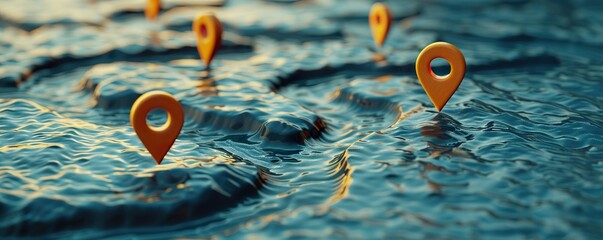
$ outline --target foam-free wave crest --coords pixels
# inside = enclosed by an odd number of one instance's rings
[[[194,143],[178,140],[171,150],[179,158],[170,160],[160,166],[156,166],[147,153],[141,154],[142,150],[137,138],[129,128],[109,128],[74,119],[65,118],[43,107],[29,101],[0,99],[0,138],[7,140],[8,144],[0,146],[1,204],[0,218],[5,219],[0,224],[0,231],[4,234],[47,234],[75,228],[105,228],[117,231],[121,228],[147,227],[153,225],[171,225],[189,221],[205,220],[219,217],[214,214],[237,206],[247,199],[256,197],[260,184],[256,168],[235,163],[232,157],[208,148],[200,148]]]
[[[112,61],[117,58],[123,60],[136,57],[159,58],[167,52],[174,53],[180,53],[187,56],[197,56],[196,40],[192,31],[180,32],[153,29],[149,26],[143,27],[138,27],[126,24],[121,25],[115,24],[109,24],[101,28],[86,26],[76,28],[67,26],[52,26],[40,28],[30,33],[13,28],[7,28],[0,32],[0,48],[5,50],[0,55],[0,82],[0,86],[16,86],[21,82],[26,80],[34,72],[59,65],[81,61],[87,59],[94,59],[98,62],[105,62]],[[251,47],[246,39],[227,33],[222,43],[222,50],[230,50],[238,52],[249,52]]]
[[[272,92],[267,81],[261,78],[273,79],[277,76],[274,70],[259,66],[248,66],[244,68],[242,64],[230,63],[225,66],[218,66],[209,76],[202,69],[203,63],[197,60],[176,60],[164,66],[144,63],[115,63],[95,66],[83,77],[82,84],[85,89],[93,90],[99,107],[110,109],[117,108],[130,108],[134,101],[143,93],[153,90],[161,90],[169,92],[178,98],[185,109],[188,118],[203,126],[215,129],[252,134],[258,133],[266,139],[288,143],[302,143],[308,138],[317,137],[325,127],[320,118],[296,103]],[[237,66],[237,71],[227,70],[231,66]]]

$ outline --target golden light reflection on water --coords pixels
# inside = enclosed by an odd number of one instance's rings
[[[200,96],[207,97],[218,96],[218,89],[214,78],[208,77],[201,77],[197,86],[196,87],[199,91],[200,92]]]
[[[448,147],[439,145],[428,139],[443,140],[447,138],[446,130],[442,127],[443,121],[440,114],[438,114],[430,120],[435,123],[421,127],[421,135],[426,138],[427,148],[423,149],[429,152],[429,157],[437,159],[441,157],[449,157],[447,158],[455,157],[467,159],[474,159],[470,152],[465,151],[459,147]],[[422,178],[427,179],[429,185],[433,190],[438,191],[442,189],[441,185],[430,180],[427,175],[427,172],[431,171],[435,171],[447,173],[451,172],[443,167],[427,162],[421,162],[422,167],[421,176]]]
[[[377,53],[373,56],[372,60],[379,66],[386,66],[388,64],[387,59],[385,55],[386,54],[381,53]]]
[[[399,105],[397,110],[399,113],[397,118],[396,119],[388,128],[392,128],[396,125],[401,121],[405,119],[410,117],[415,114],[423,111],[425,109],[421,106],[418,106],[414,108],[409,111],[405,112],[403,112],[402,107],[403,106]]]
[[[349,188],[353,182],[352,175],[355,168],[351,167],[348,161],[349,157],[349,147],[341,154],[340,159],[336,160],[336,167],[331,170],[332,174],[342,173],[342,176],[337,188],[333,195],[327,201],[327,205],[330,205],[346,197],[348,193]]]
[[[51,143],[35,142],[33,143],[26,143],[15,145],[8,145],[0,147],[0,152],[16,151],[24,149],[44,149],[48,148],[53,147],[63,148],[65,146],[63,144]]]
[[[430,157],[437,158],[441,156],[453,157],[470,158],[472,157],[470,153],[458,147],[449,147],[438,145],[428,140],[427,143],[430,150]],[[436,123],[421,127],[421,135],[427,138],[442,140],[446,139],[446,131],[442,127],[442,120],[437,115],[430,120]]]
[[[341,171],[345,173],[341,179],[340,183],[337,190],[333,196],[328,200],[324,207],[333,204],[338,201],[346,197],[348,193],[349,188],[353,181],[352,175],[354,170],[350,165],[348,161],[349,157],[349,151],[356,143],[365,141],[365,139],[374,134],[383,134],[380,130],[366,135],[353,143],[342,153],[340,162],[337,166],[337,168],[333,169],[333,172],[337,171]],[[391,128],[401,121],[413,115],[414,114],[422,111],[424,107],[414,107],[411,111],[407,112],[402,112],[402,106],[399,106],[400,115],[395,122],[391,124],[388,128]]]
[[[394,76],[392,75],[382,75],[384,76],[376,77],[375,80],[381,83],[384,83],[389,81],[393,79]]]

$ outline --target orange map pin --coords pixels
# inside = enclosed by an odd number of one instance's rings
[[[369,16],[369,23],[374,41],[377,46],[380,47],[383,45],[388,34],[392,21],[392,16],[388,6],[382,3],[375,3],[371,8]]]
[[[202,14],[195,18],[193,25],[193,30],[195,33],[197,40],[197,47],[200,57],[208,67],[215,54],[221,46],[222,36],[223,31],[222,26],[218,18],[213,15],[209,14]]]
[[[131,109],[130,116],[131,124],[139,138],[159,165],[177,138],[182,128],[184,120],[184,112],[182,107],[178,101],[170,94],[162,91],[151,91],[142,95],[136,100]],[[165,124],[159,127],[149,126],[146,120],[148,113],[155,109],[161,109],[167,112],[167,120]]]
[[[466,66],[465,58],[460,50],[455,46],[449,43],[443,42],[435,42],[424,48],[420,53],[416,61],[416,73],[420,82],[430,99],[437,109],[440,112],[458,88],[464,78]],[[431,62],[437,58],[441,58],[447,60],[450,65],[450,74],[443,76],[439,76],[432,71]]]
[[[145,10],[144,12],[147,19],[151,20],[155,20],[159,13],[161,8],[161,4],[160,0],[148,0],[147,3],[146,7],[145,5]]]

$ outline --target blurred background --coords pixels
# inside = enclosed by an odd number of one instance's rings
[[[236,238],[418,239],[513,238],[544,239],[603,239],[603,97],[603,1],[452,0],[404,1],[324,0],[163,0],[157,20],[145,19],[146,0],[3,0],[0,7],[0,238],[130,238],[153,239],[178,238]],[[129,125],[130,106],[142,93],[159,89],[174,95],[185,109],[185,126],[163,163],[157,165]],[[465,78],[442,112],[437,112],[415,76],[415,58],[424,47],[439,40],[455,44],[463,53],[467,63]],[[200,59],[191,22],[199,13],[214,13],[224,27],[222,46],[208,70]],[[388,4],[394,19],[384,46],[375,48],[368,22],[369,7],[376,2]],[[446,60],[433,61],[434,70],[443,76],[450,70]],[[146,119],[155,125],[165,121],[165,114],[153,113]]]

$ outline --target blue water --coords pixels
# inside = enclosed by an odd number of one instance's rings
[[[373,45],[366,19],[372,1],[200,1],[194,5],[189,1],[167,1],[157,23],[148,23],[142,13],[143,1],[87,0],[6,0],[0,10],[0,238],[138,238],[145,239],[221,237],[228,238],[476,239],[603,239],[603,37],[603,5],[597,1],[386,1],[396,18],[385,46],[377,50]],[[136,97],[150,90],[164,90],[174,95],[185,109],[186,120],[182,132],[162,163],[158,166],[130,127],[129,110]],[[436,111],[416,78],[413,65],[419,52],[431,42],[446,41],[458,46],[466,57],[467,69],[464,81],[441,113]],[[190,21],[197,13],[213,10],[225,26],[223,47],[207,72],[197,55]],[[155,125],[165,121],[165,114],[151,114],[147,120]],[[444,73],[448,68],[441,61],[435,70]]]

